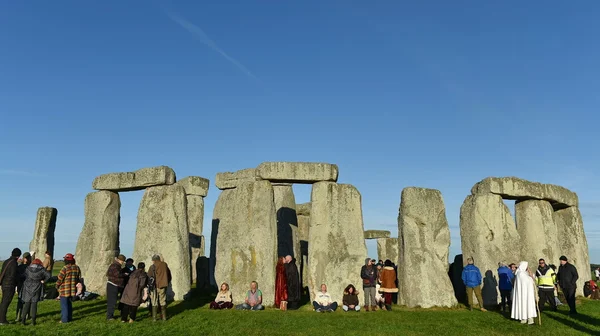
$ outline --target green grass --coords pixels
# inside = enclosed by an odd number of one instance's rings
[[[600,301],[581,300],[578,307],[580,314],[577,318],[568,318],[566,306],[562,306],[558,312],[550,312],[542,314],[542,327],[522,325],[497,312],[469,311],[465,309],[409,309],[395,306],[392,312],[381,311],[375,312],[346,313],[339,310],[333,313],[316,313],[308,306],[304,306],[298,311],[283,312],[273,309],[258,312],[229,310],[225,311],[212,311],[208,309],[208,303],[214,296],[196,295],[192,300],[173,304],[168,307],[169,320],[165,322],[152,322],[148,315],[148,309],[141,309],[136,323],[130,325],[115,321],[109,322],[105,321],[106,301],[102,299],[91,301],[74,303],[74,322],[63,325],[59,324],[60,316],[59,301],[44,301],[39,304],[37,326],[12,325],[0,327],[0,335],[186,335],[190,334],[209,335],[369,335],[377,334],[394,335],[402,334],[409,335],[514,335],[518,334],[537,335],[548,335],[549,330],[554,335],[600,335]],[[14,299],[8,314],[9,320],[14,320],[16,307]]]

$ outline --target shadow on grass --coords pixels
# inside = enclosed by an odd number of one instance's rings
[[[554,314],[545,314],[546,317],[557,321],[575,330],[576,330],[592,335],[597,335],[598,331],[597,330],[593,330],[581,325],[580,324],[566,318],[561,317]],[[561,314],[566,315],[561,312],[558,313]],[[592,318],[591,318],[593,320],[597,320]]]
[[[170,317],[175,316],[184,312],[188,310],[193,310],[206,305],[213,301],[215,296],[217,292],[212,290],[205,290],[193,289],[186,300],[176,303],[168,308],[167,312]]]
[[[570,318],[586,324],[598,326],[600,326],[600,319],[587,315],[582,314],[580,313],[573,315],[569,315],[569,313],[565,311],[558,311],[557,313],[570,317]]]

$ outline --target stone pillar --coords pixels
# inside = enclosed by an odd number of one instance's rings
[[[302,281],[302,287],[307,286],[309,283],[308,251],[309,245],[310,214],[311,208],[311,204],[309,201],[308,203],[298,204],[296,205],[298,224],[298,234],[300,243],[301,259],[300,270]]]
[[[377,248],[378,260],[382,260],[384,261],[387,259],[391,260],[395,264],[399,264],[399,259],[398,261],[399,255],[399,242],[398,238],[377,238]]]
[[[460,229],[463,260],[466,265],[468,257],[473,257],[475,265],[481,270],[484,284],[491,288],[494,278],[498,279],[497,269],[499,261],[512,262],[517,262],[521,260],[520,254],[521,242],[514,220],[508,208],[504,203],[501,196],[492,194],[468,195],[460,209]],[[494,296],[491,290],[482,297],[485,305],[496,305],[499,301],[499,292]]]
[[[90,193],[86,196],[84,208],[85,218],[84,225],[79,237],[75,253],[75,257],[78,265],[79,265],[88,291],[104,295],[106,294],[107,269],[119,252],[120,197],[117,193],[109,191],[99,191]]]
[[[292,186],[291,184],[273,184],[275,208],[276,209],[278,246],[277,251],[278,257],[283,256],[290,255],[297,259],[299,265],[301,260],[300,243],[298,232],[298,221],[296,211],[296,204]]]
[[[313,301],[316,292],[320,291],[320,284],[325,283],[334,301],[341,302],[344,288],[349,284],[361,284],[360,270],[367,255],[367,251],[363,234],[364,229],[362,211],[361,196],[359,192],[354,186],[347,184],[338,184],[331,182],[318,182],[313,185],[311,197],[311,210],[310,221],[308,262],[310,277],[309,283],[310,297]]]
[[[189,230],[187,214],[187,202],[185,190],[181,185],[176,185],[151,187],[146,190],[142,199],[138,213],[138,219],[133,256],[133,260],[145,262],[148,268],[152,265],[152,255],[159,254],[168,265],[172,274],[172,281],[167,293],[167,297],[178,301],[183,299],[190,292],[190,257]]]
[[[54,258],[54,249],[55,237],[54,235],[56,226],[57,212],[57,208],[47,207],[42,207],[38,209],[37,214],[33,238],[29,246],[29,251],[35,252],[35,257],[43,260],[45,252],[48,251]]]
[[[587,239],[584,230],[582,217],[578,207],[571,207],[554,211],[553,215],[554,221],[557,227],[559,250],[561,254],[566,256],[573,265],[577,268],[579,277],[577,284],[577,295],[583,296],[583,289],[585,282],[591,279],[591,275],[589,271],[590,264]],[[559,261],[553,261],[559,267]]]
[[[399,304],[414,307],[428,308],[433,307],[451,307],[457,304],[451,281],[446,275],[449,266],[448,260],[450,241],[450,232],[445,213],[445,206],[441,194],[438,190],[410,187],[402,190],[400,209],[398,220],[400,254],[398,268],[399,298]]]
[[[235,188],[222,191],[214,207],[212,236],[217,239],[211,243],[211,260],[214,248],[215,260],[214,274],[217,287],[223,282],[229,283],[232,291],[234,302],[242,303],[252,280],[256,281],[263,294],[263,305],[269,306],[274,304],[275,281],[275,272],[277,256],[277,225],[273,186],[267,181],[244,182]]]
[[[528,200],[515,203],[515,211],[517,230],[520,236],[521,260],[527,261],[532,272],[537,268],[539,259],[543,258],[549,263],[558,263],[558,259],[561,255],[558,246],[558,234],[556,225],[553,218],[553,208],[549,202],[540,200]],[[513,261],[517,263],[520,261]]]

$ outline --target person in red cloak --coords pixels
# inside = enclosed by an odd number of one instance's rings
[[[276,274],[275,297],[275,307],[278,308],[280,307],[281,301],[287,301],[288,295],[287,285],[286,278],[284,261],[284,257],[279,257],[276,268]]]

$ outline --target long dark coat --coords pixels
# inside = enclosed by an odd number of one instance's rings
[[[26,278],[23,284],[22,291],[22,298],[21,296],[23,302],[38,302],[40,299],[43,287],[42,281],[46,282],[50,278],[50,274],[49,274],[42,265],[32,264],[25,269],[25,276]]]
[[[136,307],[140,306],[142,301],[144,288],[146,287],[147,281],[147,276],[146,272],[142,269],[138,269],[129,275],[129,278],[126,286],[124,289],[120,302],[127,305]]]
[[[299,273],[296,264],[296,260],[294,257],[290,262],[285,264],[285,270],[287,283],[288,297],[288,302],[296,302],[300,301],[301,295],[301,289],[299,277]]]

